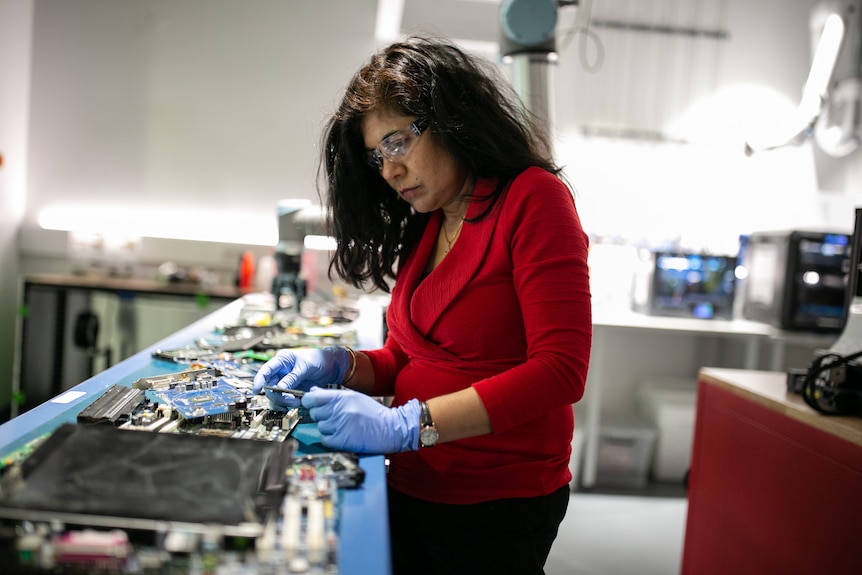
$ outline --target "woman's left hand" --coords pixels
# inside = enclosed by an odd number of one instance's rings
[[[367,395],[348,389],[323,389],[314,387],[302,397],[302,406],[308,408],[310,417],[317,421],[323,445],[332,449],[361,453],[385,454],[418,449],[420,414],[419,400],[413,399],[404,405],[393,408],[386,407]]]

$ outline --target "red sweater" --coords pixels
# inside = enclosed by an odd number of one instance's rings
[[[543,496],[570,482],[569,460],[574,422],[572,405],[583,396],[589,361],[592,327],[587,259],[588,245],[570,191],[555,175],[533,167],[520,175],[489,216],[475,223],[465,221],[458,240],[446,258],[423,280],[423,272],[440,229],[442,212],[433,213],[422,238],[399,270],[387,315],[389,334],[384,349],[367,352],[375,369],[377,395],[394,395],[394,406],[416,398],[424,400],[473,386],[483,401],[494,433],[391,456],[388,480],[391,487],[409,495],[436,502],[464,504],[503,498]],[[466,218],[474,217],[487,205],[477,200],[470,204]],[[494,182],[483,180],[476,185],[477,198],[489,191]]]

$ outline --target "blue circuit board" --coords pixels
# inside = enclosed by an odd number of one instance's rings
[[[155,392],[156,396],[166,403],[170,405],[186,419],[192,419],[232,412],[236,410],[237,403],[245,402],[246,396],[236,388],[220,380],[218,380],[208,387],[195,389],[186,389],[185,386]]]

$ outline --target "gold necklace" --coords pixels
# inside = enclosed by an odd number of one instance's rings
[[[449,253],[451,249],[453,244],[457,239],[460,233],[464,221],[463,217],[457,227],[451,238],[451,239],[446,231],[445,222],[440,226],[443,232],[444,238],[447,244],[447,247],[444,251],[444,255]]]

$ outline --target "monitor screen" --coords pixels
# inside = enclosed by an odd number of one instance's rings
[[[709,319],[719,317],[728,319],[732,317],[735,276],[736,258],[732,256],[668,253],[656,253],[653,283],[652,314],[669,315]]]

